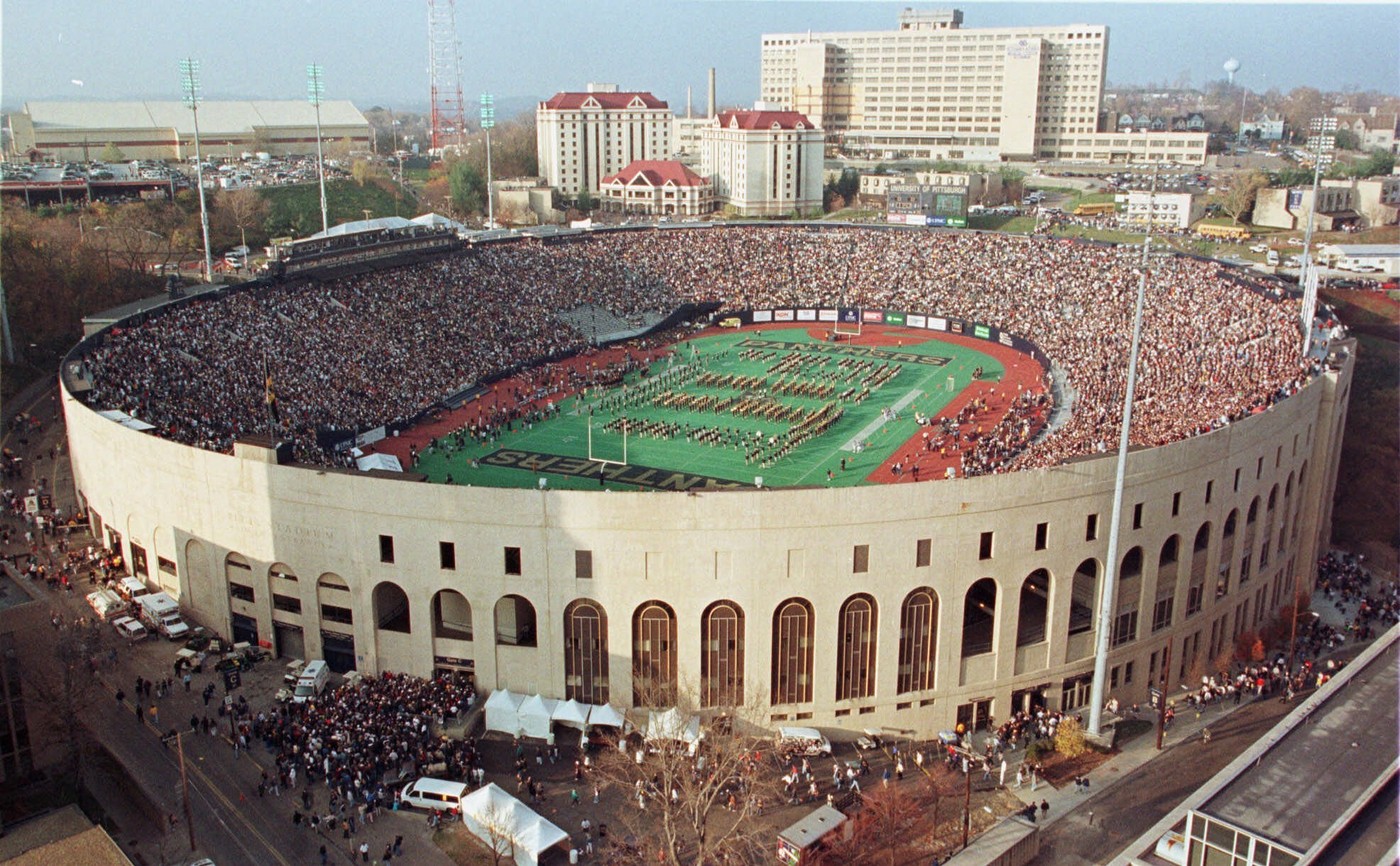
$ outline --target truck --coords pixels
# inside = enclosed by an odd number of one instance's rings
[[[140,619],[147,627],[171,640],[183,639],[189,634],[189,627],[181,618],[178,605],[168,593],[160,592],[141,596],[137,600],[140,610]]]

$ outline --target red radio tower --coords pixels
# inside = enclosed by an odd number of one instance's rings
[[[429,48],[429,65],[431,96],[431,147],[434,152],[448,146],[461,144],[466,131],[465,122],[465,109],[461,81],[460,45],[455,25],[455,11],[454,0],[428,0]]]

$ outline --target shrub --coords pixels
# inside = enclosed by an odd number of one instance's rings
[[[1055,750],[1067,758],[1076,758],[1089,750],[1088,744],[1078,721],[1072,717],[1067,717],[1062,719],[1057,727],[1054,740],[1055,744]]]

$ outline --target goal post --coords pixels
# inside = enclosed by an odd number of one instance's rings
[[[595,452],[593,421],[591,417],[588,422],[587,433],[587,455],[589,461],[609,465],[616,465],[623,466],[627,465],[628,425],[626,421],[622,422],[621,443],[621,459],[617,459],[614,452],[614,457],[605,457]],[[614,434],[605,434],[599,437],[605,441]]]
[[[843,322],[838,319],[833,325],[832,334],[838,341],[842,337],[853,338],[861,335],[862,331],[862,324],[861,317],[858,313],[853,322]]]

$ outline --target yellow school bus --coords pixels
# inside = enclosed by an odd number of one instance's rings
[[[1077,216],[1091,216],[1110,215],[1116,213],[1116,204],[1112,202],[1103,202],[1101,203],[1088,203],[1077,205],[1074,209],[1073,214]]]
[[[1251,238],[1251,233],[1244,226],[1202,224],[1195,229],[1201,237],[1231,240],[1246,240]]]

